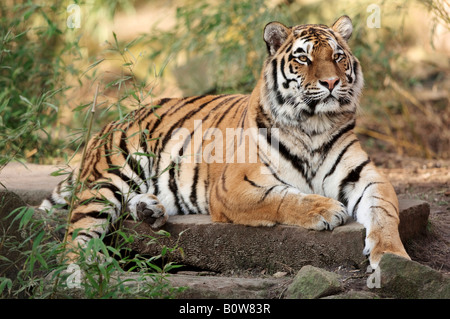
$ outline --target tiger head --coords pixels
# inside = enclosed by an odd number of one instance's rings
[[[363,83],[362,73],[359,62],[349,49],[347,42],[353,31],[352,23],[349,17],[343,15],[331,27],[310,24],[295,26],[289,28],[278,22],[271,22],[264,28],[264,39],[266,43],[269,55],[266,61],[263,73],[264,81],[263,92],[275,119],[279,122],[286,125],[297,124],[313,118],[331,118],[339,114],[348,114],[355,113]]]

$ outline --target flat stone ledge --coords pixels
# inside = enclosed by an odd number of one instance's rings
[[[294,226],[278,225],[271,227],[254,227],[224,223],[213,223],[209,215],[179,215],[170,217],[163,229],[171,234],[170,238],[161,240],[159,245],[151,245],[147,239],[136,240],[133,248],[141,254],[158,255],[163,244],[173,248],[176,244],[183,248],[184,254],[175,253],[170,256],[171,260],[182,264],[218,272],[254,269],[267,269],[274,272],[279,271],[295,271],[306,265],[312,265],[318,267],[330,267],[340,265],[359,265],[367,260],[362,253],[364,247],[365,229],[361,224],[352,221],[331,231],[313,231]],[[429,205],[423,201],[411,200],[401,200],[400,205],[400,216],[401,222],[399,228],[400,234],[403,240],[411,239],[425,232],[428,220],[429,210]],[[124,225],[142,235],[151,235],[155,232],[146,224],[126,221]]]
[[[365,260],[363,254],[365,229],[360,225],[354,222],[340,227],[332,232],[324,232],[312,231],[293,226],[277,225],[273,227],[254,227],[223,223],[213,223],[208,215],[187,215],[185,216],[172,216],[163,229],[171,234],[171,238],[160,241],[159,245],[149,245],[147,240],[142,239],[136,241],[133,248],[141,254],[156,255],[160,253],[160,245],[174,246],[178,242],[178,246],[183,248],[184,258],[179,254],[175,254],[170,257],[183,264],[209,270],[221,272],[233,270],[262,269],[268,269],[274,272],[283,270],[288,271],[296,270],[307,264],[318,266],[324,266],[349,262],[359,264]],[[124,225],[129,228],[133,228],[140,234],[152,235],[153,231],[146,223],[137,224],[129,221]],[[182,232],[182,236],[176,236]]]

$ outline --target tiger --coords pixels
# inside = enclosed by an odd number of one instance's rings
[[[80,248],[93,238],[99,238],[110,231],[113,224],[125,213],[158,229],[166,223],[169,217],[178,214],[209,214],[213,222],[230,223],[259,227],[269,227],[278,224],[299,226],[311,230],[332,230],[352,218],[366,227],[364,252],[373,268],[377,267],[382,255],[389,252],[410,259],[399,236],[399,211],[398,200],[393,186],[378,170],[362,147],[354,131],[357,112],[364,82],[360,63],[350,50],[348,43],[353,31],[352,20],[344,14],[331,27],[321,24],[308,24],[288,27],[279,22],[268,22],[263,31],[267,54],[258,80],[251,94],[200,95],[180,98],[163,98],[129,113],[125,120],[111,122],[89,140],[86,150],[85,162],[67,180],[58,185],[51,195],[42,202],[40,208],[48,210],[56,204],[66,205],[72,193],[66,189],[78,179],[82,187],[76,188],[76,199],[68,228],[69,243]]]

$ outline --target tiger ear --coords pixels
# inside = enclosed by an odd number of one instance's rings
[[[340,34],[347,42],[350,37],[351,37],[353,30],[352,22],[350,18],[346,15],[345,15],[343,16],[342,16],[333,24],[332,29],[336,32]]]
[[[286,40],[290,33],[290,29],[278,22],[270,22],[265,26],[264,31],[264,40],[266,43],[269,55],[274,55]]]

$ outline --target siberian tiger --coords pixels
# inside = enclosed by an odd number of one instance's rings
[[[77,229],[77,237],[68,240],[75,245],[83,245],[91,238],[103,235],[125,211],[136,219],[145,221],[155,228],[161,227],[171,214],[209,214],[214,222],[226,222],[254,226],[271,226],[277,224],[296,225],[315,230],[330,230],[346,222],[349,215],[366,227],[365,252],[373,268],[377,266],[383,253],[390,252],[409,258],[401,242],[398,231],[399,217],[398,201],[392,186],[376,169],[373,163],[362,149],[354,132],[356,113],[363,84],[363,76],[359,61],[351,52],[347,43],[353,29],[350,17],[342,16],[331,27],[311,24],[287,27],[277,21],[267,24],[263,33],[268,55],[256,86],[250,95],[206,95],[182,98],[167,98],[156,101],[153,106],[138,109],[128,115],[128,121],[111,122],[88,143],[85,164],[79,170],[83,188],[79,189],[69,228],[70,236]],[[60,186],[41,204],[41,209],[49,209],[56,204],[66,204],[70,192],[63,188],[75,181],[75,174]]]

